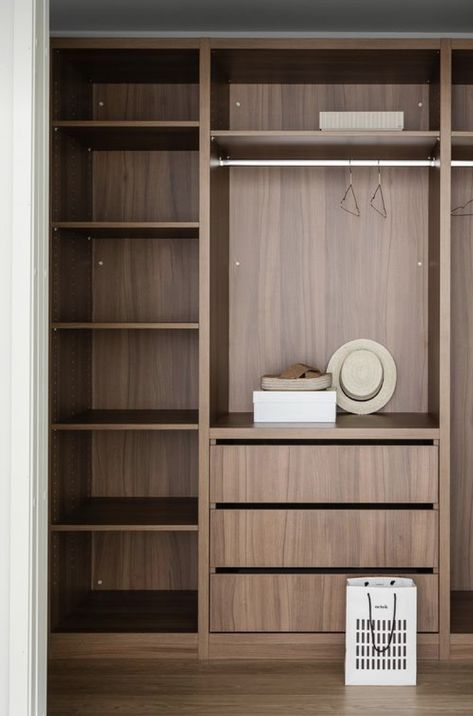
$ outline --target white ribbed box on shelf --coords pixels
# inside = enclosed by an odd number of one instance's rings
[[[336,423],[336,390],[331,389],[318,391],[253,391],[254,422],[299,422]]]
[[[324,131],[400,131],[404,129],[404,111],[366,111],[358,112],[348,111],[346,112],[320,112],[320,129]]]

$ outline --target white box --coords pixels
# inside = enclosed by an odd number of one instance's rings
[[[417,597],[417,589],[412,579],[393,577],[364,577],[347,579],[345,677],[345,685],[416,685]]]
[[[336,389],[317,391],[253,391],[254,422],[299,422],[336,423]]]
[[[404,111],[374,112],[367,111],[361,112],[352,112],[319,112],[320,129],[327,131],[400,131],[404,129]]]

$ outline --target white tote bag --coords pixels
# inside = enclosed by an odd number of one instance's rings
[[[417,589],[412,579],[389,577],[385,578],[376,577],[347,579],[346,638],[345,671],[345,685],[416,685],[416,675]]]

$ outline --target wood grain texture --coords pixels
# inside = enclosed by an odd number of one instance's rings
[[[310,567],[329,568],[336,567],[369,568],[436,567],[438,558],[437,529],[437,513],[433,510],[404,510],[348,509],[344,510],[290,509],[219,509],[211,511],[210,563],[212,567],[248,567],[263,568]]]
[[[427,405],[427,324],[428,221],[427,208],[428,174],[422,169],[383,170],[383,185],[390,219],[386,220],[367,206],[377,182],[376,169],[354,172],[354,185],[360,202],[362,217],[354,217],[341,210],[339,204],[347,185],[348,175],[343,171],[312,169],[235,169],[231,171],[230,232],[230,377],[229,410],[237,412],[252,410],[251,391],[258,388],[261,375],[279,372],[285,366],[300,360],[324,369],[332,353],[345,342],[360,337],[373,339],[385,345],[392,353],[398,369],[397,389],[384,411],[425,412]]]
[[[451,183],[451,42],[447,39],[441,43],[441,73],[440,77],[441,93],[440,113],[441,117],[440,176],[440,239],[439,261],[440,265],[439,356],[440,451],[439,472],[439,501],[440,505],[439,524],[439,608],[440,658],[444,659],[449,657],[450,640],[451,538],[451,521],[450,517],[451,491],[450,471],[451,467],[451,325],[452,321],[451,302]]]
[[[49,492],[50,522],[57,523],[67,514],[75,510],[90,496],[92,477],[92,437],[90,433],[82,432],[65,432],[53,431],[50,440],[50,488]]]
[[[198,153],[181,151],[158,152],[128,151],[93,152],[93,220],[98,221],[198,221]]]
[[[113,241],[96,239],[93,243],[93,321],[182,322],[198,321],[198,287],[199,283],[198,242],[190,239],[175,241],[171,239],[154,240],[138,239]]]
[[[323,662],[340,661],[339,682],[343,684],[343,677],[342,666],[345,653],[345,635],[338,633],[212,633],[209,638],[209,655],[211,659],[242,660],[311,660]],[[417,641],[417,651],[418,659],[438,659],[439,649],[439,637],[435,634],[418,634]],[[387,692],[383,688],[383,700]],[[399,711],[394,711],[395,716],[399,716]],[[366,704],[362,707],[366,709]]]
[[[51,426],[54,431],[103,430],[117,431],[126,430],[151,431],[198,430],[198,410],[131,410],[87,410],[67,417],[58,422],[53,422]]]
[[[161,83],[157,84],[133,82],[135,83],[97,83],[93,85],[93,119],[100,120],[145,120],[176,121],[197,120],[199,112],[199,84]]]
[[[98,633],[176,633],[195,632],[197,628],[197,596],[194,590],[163,590],[159,591],[147,590],[123,590],[107,591],[90,591],[86,598],[78,604],[74,610],[66,614],[54,633],[83,633],[87,634]]]
[[[171,634],[155,633],[95,633],[77,634],[55,633],[50,636],[49,643],[49,658],[53,660],[64,659],[68,663],[77,664],[76,659],[84,660],[90,658],[95,659],[96,666],[103,659],[134,659],[162,659],[166,660],[185,659],[197,659],[197,633],[175,633]],[[76,668],[76,673],[83,671]],[[51,669],[55,668],[51,662]]]
[[[363,503],[436,503],[438,499],[438,449],[432,446],[359,446],[339,445],[335,446],[273,445],[264,446],[238,445],[219,445],[211,447],[211,480],[210,501],[217,503],[231,502],[238,503],[276,502]]]
[[[197,499],[186,497],[145,497],[92,497],[88,496],[70,511],[66,512],[60,520],[50,528],[54,531],[106,531],[110,532],[129,531],[160,531],[165,532],[176,531],[197,531]]]
[[[198,639],[199,657],[205,659],[208,655],[209,611],[209,513],[208,509],[209,497],[209,435],[210,413],[210,225],[210,48],[208,40],[202,40],[200,49],[199,77],[200,81],[199,94],[200,143],[199,166],[199,221],[200,225],[199,248],[199,320],[201,325],[199,335],[199,497],[198,577]]]
[[[473,367],[473,305],[470,299],[473,280],[473,250],[472,245],[473,217],[452,217],[452,310],[452,371],[451,375],[452,413],[451,447],[452,491],[452,590],[473,590],[473,564],[471,558],[473,543],[472,515],[473,511],[473,484],[471,477],[473,466],[473,447],[471,436],[473,428],[473,382],[471,378]],[[473,174],[471,170],[455,169],[452,173],[452,205],[457,206],[466,202],[473,196]]]
[[[93,259],[91,242],[83,240],[74,236],[63,238],[53,231],[51,247],[51,285],[50,300],[51,317],[52,321],[68,320],[73,321],[86,321],[91,319],[92,313],[92,265]]]
[[[198,404],[198,337],[194,331],[93,331],[93,403],[91,407],[105,410],[120,409],[195,409]]]
[[[232,84],[259,83],[290,84],[313,83],[336,84],[426,84],[433,80],[438,73],[439,56],[437,52],[415,46],[376,43],[369,40],[341,41],[298,39],[296,47],[293,40],[265,41],[260,39],[224,41],[212,40],[213,56],[213,65]],[[434,46],[439,47],[438,39]]]
[[[66,615],[76,608],[79,603],[84,599],[90,589],[91,569],[91,534],[68,533],[59,535],[55,534],[50,536],[49,569],[49,626],[50,630],[56,629]]]
[[[404,111],[404,129],[409,130],[429,130],[429,86],[425,84],[394,85],[390,84],[230,84],[230,129],[279,130],[319,130],[319,112],[324,111]]]
[[[98,497],[196,497],[198,493],[198,442],[195,431],[109,431],[98,431],[92,434],[92,495]]]
[[[311,423],[287,423],[271,424],[253,423],[253,413],[224,413],[216,418],[210,429],[210,437],[216,439],[239,439],[248,440],[271,439],[275,440],[282,439],[317,439],[321,440],[328,439],[384,440],[391,439],[414,440],[431,440],[439,438],[438,417],[425,413],[380,413],[368,415],[338,414],[335,426],[329,426]]]
[[[103,532],[93,533],[92,585],[93,590],[195,590],[197,586],[197,535],[193,533],[179,532],[138,532],[126,533]]]
[[[349,575],[337,574],[213,574],[210,579],[211,583],[211,632],[344,632],[346,619],[346,580]],[[417,586],[418,612],[418,632],[436,632],[438,628],[438,575],[412,575]]]

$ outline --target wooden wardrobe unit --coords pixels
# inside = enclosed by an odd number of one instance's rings
[[[451,216],[451,208],[473,200],[473,168],[451,168],[451,159],[473,159],[473,42],[441,40],[183,40],[94,38],[52,40],[51,147],[50,591],[50,657],[99,656],[302,657],[328,659],[343,656],[344,587],[347,574],[412,574],[419,588],[419,655],[426,658],[473,655],[473,447],[473,400],[471,356],[473,351],[471,216]],[[324,368],[334,349],[357,337],[373,338],[390,348],[398,368],[397,391],[382,413],[370,416],[340,415],[334,428],[309,425],[257,427],[253,423],[251,398],[261,375],[300,359]],[[219,159],[433,159],[432,166],[383,168],[380,174],[389,217],[385,219],[368,205],[379,178],[377,167],[353,168],[353,183],[362,216],[356,217],[339,209],[349,178],[348,169],[327,167],[220,166]],[[404,132],[319,132],[319,110],[403,110]],[[450,521],[450,453],[452,457],[452,517]],[[450,548],[452,552],[452,606],[450,610]]]

